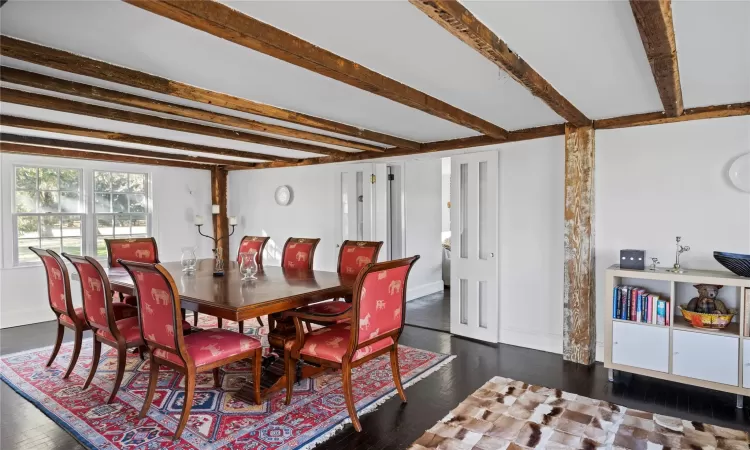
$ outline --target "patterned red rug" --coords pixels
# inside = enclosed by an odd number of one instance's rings
[[[93,448],[254,449],[308,449],[327,439],[349,421],[344,399],[340,373],[325,372],[316,378],[303,380],[296,386],[292,405],[284,406],[285,391],[277,392],[260,406],[235,400],[233,395],[249,373],[249,363],[242,362],[225,367],[222,372],[222,388],[214,389],[211,373],[199,374],[192,412],[186,428],[179,441],[172,443],[171,436],[178,422],[184,396],[182,375],[164,368],[160,373],[158,387],[148,416],[140,421],[137,417],[145,395],[149,374],[148,361],[142,362],[136,354],[128,354],[126,373],[116,400],[110,406],[104,403],[111,389],[116,367],[116,353],[113,349],[103,355],[94,381],[89,389],[81,391],[91,363],[91,339],[85,341],[76,368],[67,380],[61,379],[73,348],[71,343],[64,343],[52,367],[44,367],[52,347],[32,350],[0,357],[0,379],[31,402],[88,448]],[[360,415],[372,410],[395,394],[388,356],[372,360],[353,371],[353,392]],[[413,384],[448,363],[454,357],[402,346],[398,349],[404,387]],[[245,322],[245,333],[260,336],[267,347],[267,329],[254,320]],[[206,329],[215,326],[215,319],[201,315],[199,326]],[[236,329],[236,323],[225,323],[224,328]]]

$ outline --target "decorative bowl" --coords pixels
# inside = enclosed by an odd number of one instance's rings
[[[680,308],[683,318],[694,327],[701,328],[705,328],[722,329],[728,326],[731,322],[735,314],[733,312],[728,314],[712,314],[693,312],[687,310],[680,306]]]
[[[722,252],[718,252],[714,251],[714,258],[726,268],[737,275],[744,277],[750,277],[750,255],[738,254]]]

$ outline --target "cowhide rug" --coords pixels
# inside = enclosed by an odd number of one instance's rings
[[[705,449],[750,450],[748,432],[736,430],[640,411],[562,391],[533,385],[496,376],[474,393],[415,442],[409,450],[438,449],[442,450],[551,449]]]

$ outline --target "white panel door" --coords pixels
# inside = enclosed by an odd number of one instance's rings
[[[669,369],[669,328],[625,323],[613,321],[612,336],[612,363],[652,370],[667,373]]]
[[[739,359],[739,338],[698,332],[673,330],[673,374],[697,379],[711,381],[735,386],[739,385],[738,365]]]
[[[743,343],[743,387],[750,388],[750,339],[745,339]]]
[[[451,333],[493,343],[499,342],[498,247],[498,152],[491,151],[452,156],[451,188]]]
[[[344,240],[372,240],[374,231],[373,222],[373,185],[372,181],[373,169],[373,164],[350,164],[340,166],[338,174],[337,187],[339,207],[339,217],[337,223],[339,242],[335,243],[337,249]]]

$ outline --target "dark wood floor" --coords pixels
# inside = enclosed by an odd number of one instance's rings
[[[559,355],[505,345],[494,347],[455,337],[442,332],[407,326],[401,339],[402,344],[438,352],[458,355],[454,361],[406,390],[410,403],[402,404],[396,395],[375,411],[360,418],[364,431],[357,434],[350,425],[316,449],[397,449],[406,447],[454,407],[493,376],[499,375],[535,384],[556,388],[599,399],[603,399],[630,407],[738,429],[750,429],[750,406],[742,410],[735,409],[735,396],[639,376],[619,374],[617,385],[607,382],[607,373],[601,364],[586,367],[564,362]],[[2,382],[0,386],[0,446],[3,450],[18,449],[66,449],[81,448],[74,439]],[[0,350],[2,354],[49,345],[54,341],[54,323],[44,323],[0,331]]]
[[[439,331],[450,332],[450,289],[445,290],[407,302],[405,320],[406,324]]]

